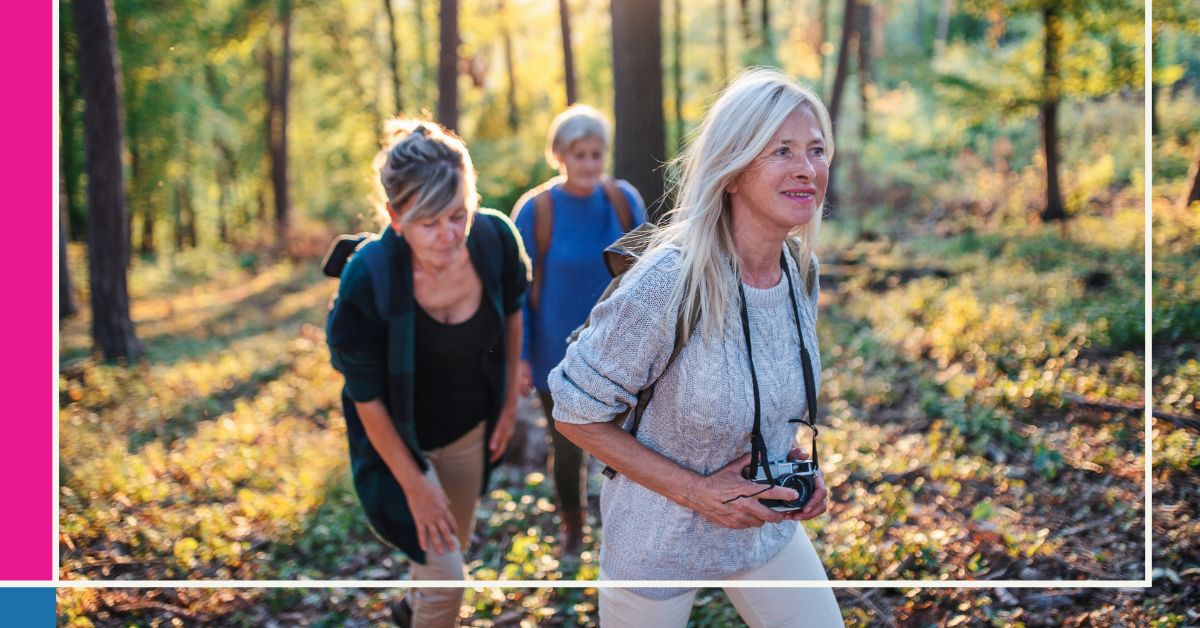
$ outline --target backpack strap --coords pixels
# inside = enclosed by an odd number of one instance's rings
[[[617,420],[624,424],[632,412],[629,432],[635,438],[643,416],[653,396],[657,383],[671,367],[688,341],[692,332],[698,324],[698,311],[694,311],[690,320],[685,320],[683,307],[680,307],[677,314],[673,347],[670,355],[663,370],[655,380],[638,392],[634,407],[617,416]],[[658,227],[650,223],[645,223],[618,240],[605,251],[605,259],[610,269],[615,275],[605,292],[598,302],[606,299],[619,285],[624,273],[645,250],[650,240],[649,235]],[[611,479],[617,474],[616,470],[606,465],[602,473]],[[587,322],[572,334],[572,341],[587,326]]]
[[[529,190],[519,198],[512,212],[512,216],[515,221],[518,215],[532,201],[534,216],[534,243],[527,242],[526,246],[533,244],[535,250],[531,251],[534,264],[528,300],[532,309],[537,310],[540,303],[541,275],[550,241],[552,229],[553,209],[550,189],[566,180],[564,176],[556,176]]]
[[[613,207],[623,234],[628,232],[633,228],[633,224],[632,212],[626,196],[619,186],[617,180],[610,176],[604,176],[600,182],[610,203]]]
[[[643,255],[650,244],[653,234],[660,228],[652,222],[646,222],[627,232],[606,248],[602,253],[605,264],[612,277],[618,277],[628,270],[639,257]]]
[[[542,190],[533,197],[535,216],[534,224],[535,232],[535,243],[537,250],[537,255],[530,292],[530,306],[535,310],[540,308],[540,295],[545,272],[545,264],[551,239],[553,224],[553,205],[551,193],[551,185],[544,185]]]
[[[321,263],[323,274],[329,277],[338,279],[352,255],[368,240],[378,237],[377,235],[367,232],[361,232],[356,234],[343,234],[336,237],[327,251]]]
[[[534,209],[535,213],[534,226],[536,257],[529,298],[531,308],[537,310],[540,306],[540,296],[548,249],[550,248],[553,225],[553,203],[551,189],[556,185],[565,182],[565,178],[560,176],[547,181],[530,192],[533,196]],[[627,197],[620,187],[618,181],[610,176],[604,176],[600,183],[619,223],[622,233],[629,233],[633,228],[633,214]],[[528,195],[517,204],[522,207]],[[616,274],[610,265],[610,273]]]
[[[629,434],[635,438],[644,414],[654,394],[655,388],[658,382],[670,368],[686,344],[691,332],[695,328],[696,321],[684,321],[682,308],[681,307],[677,317],[674,344],[670,356],[661,374],[645,388],[638,392],[635,406],[618,415],[617,420],[624,425],[632,412],[632,419],[629,424]],[[612,479],[617,475],[617,471],[610,466],[606,465],[602,472],[607,478]]]

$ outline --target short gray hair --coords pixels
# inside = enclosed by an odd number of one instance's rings
[[[574,104],[553,118],[548,134],[548,143],[546,151],[546,159],[551,166],[556,168],[560,165],[556,155],[566,152],[574,142],[591,137],[599,138],[608,147],[610,134],[610,124],[602,112],[590,105]]]
[[[395,118],[386,123],[382,150],[376,155],[373,165],[378,175],[379,187],[383,202],[396,213],[410,200],[416,199],[400,219],[402,223],[439,216],[448,210],[461,188],[468,212],[472,214],[478,208],[479,198],[476,187],[476,173],[464,142],[452,132],[437,123],[408,118]]]

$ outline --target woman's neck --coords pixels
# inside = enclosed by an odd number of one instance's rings
[[[591,195],[595,190],[595,185],[586,186],[569,178],[566,178],[561,185],[564,191],[571,195],[579,197],[586,197]]]
[[[741,266],[741,281],[755,288],[769,288],[777,284],[781,276],[780,255],[781,247],[786,234],[769,233],[764,230],[755,228],[751,225],[740,225],[734,220],[732,232],[735,251]]]
[[[466,245],[464,245],[450,257],[443,259],[424,259],[414,251],[412,258],[412,265],[414,273],[432,277],[437,277],[451,274],[461,268],[468,258]]]

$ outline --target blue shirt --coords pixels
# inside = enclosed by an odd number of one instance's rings
[[[603,260],[603,251],[623,234],[616,212],[605,193],[603,186],[598,184],[590,195],[580,197],[567,192],[559,184],[551,188],[553,216],[550,244],[545,261],[546,271],[541,280],[540,308],[533,311],[527,297],[524,308],[522,359],[531,362],[532,384],[541,392],[548,391],[547,374],[564,358],[569,334],[584,322],[611,278]],[[535,235],[535,203],[530,197],[515,213],[514,222],[523,240],[536,274],[544,271],[537,266],[540,256]],[[618,185],[629,202],[633,228],[645,221],[645,208],[639,193],[627,182],[618,179]]]

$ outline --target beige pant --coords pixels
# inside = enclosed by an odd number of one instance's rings
[[[427,476],[442,486],[448,499],[458,532],[459,548],[439,555],[431,548],[427,551],[425,565],[410,562],[410,577],[412,581],[435,580],[465,580],[464,554],[469,547],[482,488],[485,440],[485,424],[481,423],[461,438],[441,448],[424,453],[431,464]],[[411,588],[407,594],[413,613],[413,626],[436,628],[457,626],[464,588]]]
[[[844,626],[839,606],[831,588],[739,588],[726,586],[722,588],[742,618],[750,628],[821,628]],[[645,627],[650,626],[666,628],[687,626],[696,591],[665,600],[648,599],[627,588],[599,588],[599,611],[601,628]],[[787,546],[766,564],[729,578],[729,580],[827,580],[824,568],[802,526]],[[601,571],[600,580],[610,579]]]

